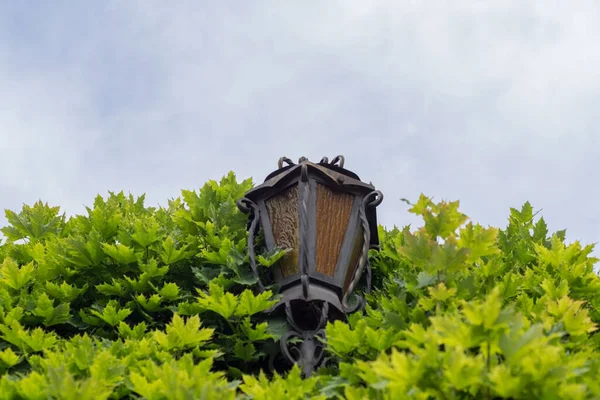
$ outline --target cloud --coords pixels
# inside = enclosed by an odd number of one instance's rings
[[[184,188],[193,188],[232,169],[241,177],[253,176],[257,182],[269,173],[280,156],[317,158],[345,154],[348,167],[385,192],[380,221],[387,225],[414,222],[399,197],[414,199],[422,192],[437,198],[460,199],[463,211],[479,222],[504,226],[509,206],[518,207],[528,199],[545,215],[552,230],[568,228],[568,238],[598,241],[600,216],[595,204],[600,195],[593,178],[598,166],[599,124],[596,117],[600,88],[598,40],[600,36],[600,7],[590,0],[573,4],[532,1],[457,2],[376,1],[289,2],[261,1],[234,5],[182,1],[171,4],[149,0],[74,6],[67,2],[45,9],[21,9],[15,4],[0,6],[2,37],[9,39],[0,43],[0,142],[0,192],[3,207],[12,208],[40,197],[76,213],[106,189],[147,193],[150,203],[164,202]]]

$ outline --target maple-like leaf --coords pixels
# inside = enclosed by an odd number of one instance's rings
[[[166,332],[156,331],[153,334],[154,339],[164,348],[168,350],[175,349],[183,349],[196,347],[208,341],[213,335],[214,329],[208,328],[201,328],[201,323],[198,316],[194,316],[190,317],[185,320],[175,313],[170,324],[166,325]]]
[[[38,200],[33,206],[23,205],[21,212],[17,213],[10,210],[5,210],[5,215],[10,226],[0,229],[5,236],[10,240],[15,241],[28,238],[34,241],[58,234],[64,225],[65,215],[59,215],[60,207],[49,207],[47,203],[45,204]]]
[[[100,311],[91,308],[90,312],[95,316],[111,326],[114,327],[118,325],[128,317],[132,312],[132,310],[128,308],[120,308],[117,302],[112,300]]]
[[[118,262],[125,265],[137,262],[138,259],[135,253],[134,249],[119,243],[117,245],[102,243],[103,249],[106,254]]]
[[[465,227],[460,230],[460,236],[457,243],[460,248],[464,248],[469,250],[468,260],[471,262],[476,262],[479,258],[501,253],[497,245],[498,228],[483,228],[480,224],[473,225],[472,223],[468,223]]]
[[[213,311],[222,316],[223,318],[228,319],[234,315],[238,306],[238,298],[231,293],[227,292],[217,283],[211,282],[209,285],[209,292],[207,293],[198,289],[199,296],[197,299],[198,304],[204,309]]]
[[[187,246],[177,249],[175,245],[175,242],[172,236],[168,236],[162,243],[162,250],[160,256],[163,262],[168,265],[173,264],[182,260],[192,257],[195,253],[187,250]]]
[[[17,262],[10,258],[6,258],[0,265],[0,282],[14,290],[20,290],[30,283],[34,279],[35,273],[35,267],[32,262],[21,266],[19,266]]]
[[[265,291],[256,296],[248,288],[241,293],[239,297],[239,303],[235,311],[236,315],[241,317],[254,315],[270,308],[276,304],[278,300],[272,298],[273,296],[272,291]]]

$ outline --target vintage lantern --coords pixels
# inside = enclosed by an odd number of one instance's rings
[[[296,164],[286,157],[279,159],[278,170],[268,175],[264,183],[250,190],[238,203],[240,210],[250,214],[248,249],[253,272],[259,280],[260,291],[264,289],[255,264],[254,240],[260,223],[267,249],[286,248],[290,252],[271,269],[270,283],[278,285],[282,299],[278,306],[284,307],[291,330],[280,340],[282,353],[292,362],[300,364],[303,368],[305,375],[309,375],[322,359],[322,342],[326,321],[341,318],[363,306],[363,300],[355,291],[365,272],[365,293],[371,289],[371,272],[368,260],[368,250],[378,245],[378,239],[375,207],[382,202],[383,196],[373,185],[362,182],[358,176],[344,168],[344,157],[338,156],[330,162],[324,157],[319,163],[313,163],[302,157]],[[301,339],[299,347],[289,345],[288,341],[293,335]]]

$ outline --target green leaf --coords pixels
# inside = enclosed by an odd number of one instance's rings
[[[520,212],[514,210],[517,217],[521,222],[526,222],[528,223],[532,221],[534,215],[533,214],[533,210],[532,206],[528,200],[522,207]]]
[[[421,288],[426,287],[436,282],[437,279],[435,275],[428,273],[424,271],[420,271],[417,277],[417,280],[418,284],[416,288]]]
[[[8,312],[6,313],[2,316],[2,312],[0,312],[0,321],[9,326],[14,322],[12,321],[21,322],[22,319],[24,315],[24,310],[22,307],[16,306]]]
[[[80,288],[76,286],[69,284],[65,281],[64,281],[59,285],[53,282],[48,281],[45,285],[46,292],[56,299],[61,301],[67,303],[71,302],[82,295],[87,289],[89,285],[85,284]]]
[[[429,272],[440,271],[451,273],[463,270],[467,267],[466,262],[469,256],[469,249],[462,248],[458,250],[454,243],[448,241],[441,246],[435,244],[432,248],[431,263],[429,267]]]
[[[237,357],[243,361],[248,362],[253,360],[255,356],[256,350],[255,346],[251,343],[244,343],[240,341],[237,341],[234,346],[234,353]]]
[[[269,253],[263,255],[259,255],[255,258],[257,262],[264,267],[268,268],[275,264],[289,253],[290,253],[292,249],[276,249]]]
[[[97,289],[99,293],[109,296],[113,296],[126,297],[128,291],[125,285],[121,282],[113,278],[111,284],[107,283],[96,285],[96,289]]]
[[[156,259],[150,258],[148,262],[139,264],[139,268],[148,279],[160,277],[165,276],[169,270],[169,266],[158,267],[158,263]]]
[[[500,297],[500,291],[498,287],[495,287],[489,295],[485,296],[484,300],[482,301],[463,302],[463,307],[462,312],[469,322],[474,325],[480,325],[485,329],[489,330],[495,328],[501,314],[502,308],[502,300]]]
[[[161,304],[162,300],[161,295],[155,294],[147,298],[142,294],[135,297],[135,299],[146,311],[150,312],[154,312],[158,311],[162,309]]]
[[[540,340],[546,340],[544,333],[543,326],[540,324],[534,324],[525,331],[521,333],[514,330],[503,335],[502,336],[499,341],[499,347],[503,355],[507,360],[510,363],[524,357],[529,350],[533,349]]]
[[[557,300],[566,296],[569,294],[569,286],[567,280],[563,279],[557,287],[554,281],[548,278],[547,278],[542,282],[541,287],[548,296],[553,300]]]
[[[277,303],[277,300],[272,299],[272,291],[266,291],[256,296],[247,288],[239,297],[239,304],[235,312],[236,315],[240,317],[251,316],[269,309]]]
[[[547,240],[548,230],[547,225],[544,219],[540,218],[534,227],[533,240],[538,243],[543,243]]]
[[[117,326],[123,321],[131,314],[132,310],[126,308],[120,309],[118,303],[112,299],[102,310],[101,312],[97,310],[91,309],[90,311],[93,315],[97,317],[109,325],[113,327]]]
[[[378,352],[386,351],[386,350],[390,349],[396,340],[397,335],[394,330],[388,329],[374,329],[370,327],[366,327],[364,333],[365,344]]]
[[[411,204],[409,200],[405,199],[400,199],[404,202],[412,206],[408,211],[413,214],[423,216],[428,210],[432,203],[431,199],[421,193],[417,203]]]
[[[198,304],[204,309],[213,311],[222,316],[223,318],[228,319],[234,315],[238,306],[238,298],[230,292],[225,293],[223,288],[218,284],[211,282],[209,285],[209,293],[198,290],[199,297],[197,299]]]
[[[166,325],[166,333],[161,331],[154,331],[153,336],[159,345],[167,350],[193,348],[198,346],[211,339],[214,330],[209,328],[201,328],[200,320],[198,316],[189,317],[186,321],[175,313],[170,324]]]
[[[115,245],[103,243],[102,245],[105,253],[116,261],[121,264],[126,265],[137,262],[138,260],[136,255],[133,249],[120,243]]]
[[[140,293],[144,293],[149,292],[153,290],[152,286],[150,283],[150,276],[144,273],[137,279],[132,279],[125,275],[125,280],[127,284],[132,291]]]
[[[428,291],[431,298],[437,301],[444,302],[451,298],[455,296],[457,291],[455,288],[447,288],[444,282],[440,282],[437,286],[428,288]]]
[[[165,283],[158,293],[163,299],[173,301],[171,300],[175,300],[180,297],[179,296],[180,294],[180,290],[176,283]]]
[[[435,204],[422,195],[419,201],[410,211],[422,215],[425,222],[424,228],[431,239],[435,240],[439,237],[446,240],[449,237],[467,220],[467,216],[458,211],[459,201],[448,202],[444,201]]]
[[[598,326],[590,318],[588,310],[583,308],[583,302],[574,300],[566,296],[565,296],[557,300],[547,302],[546,307],[547,307],[546,312],[562,322],[567,332],[573,337],[581,336],[589,334],[597,330]]]
[[[509,366],[502,364],[493,366],[489,374],[489,378],[495,393],[504,398],[515,398],[521,393],[524,387],[524,383],[518,375],[513,375]]]
[[[160,226],[157,221],[153,218],[146,218],[142,219],[139,219],[134,222],[134,232],[130,237],[141,246],[145,248],[158,241],[159,239],[159,234]]]
[[[481,225],[469,223],[464,228],[460,230],[460,237],[458,241],[458,246],[461,248],[465,248],[470,250],[468,258],[469,262],[475,262],[481,258],[500,253],[500,249],[496,245],[498,233],[498,229],[494,228],[489,228],[485,229]]]
[[[447,358],[448,360],[446,366],[443,370],[443,375],[451,386],[457,390],[464,391],[474,388],[478,388],[481,384],[481,377],[483,374],[486,367],[485,360],[483,357],[473,357],[466,354],[462,351],[457,350],[448,352]]]
[[[405,245],[399,249],[399,253],[405,256],[411,262],[417,266],[422,268],[427,265],[431,257],[432,247],[432,242],[421,232],[416,235],[410,233],[406,233],[405,238]]]
[[[55,334],[51,332],[49,334],[40,328],[36,328],[36,329],[28,331],[21,330],[17,330],[20,338],[25,346],[24,347],[27,351],[40,352],[46,350],[48,350],[54,346],[58,340]]]
[[[335,321],[335,322],[327,324],[326,330],[328,346],[333,353],[339,355],[346,355],[358,349],[362,343],[362,339],[359,334],[359,332],[355,330],[351,330],[349,325],[340,321]]]
[[[64,225],[64,215],[60,216],[58,215],[60,207],[49,207],[47,203],[45,204],[38,200],[33,207],[24,205],[21,212],[17,213],[9,210],[5,210],[5,215],[10,226],[0,229],[5,236],[11,241],[15,241],[28,238],[34,241],[58,234]]]
[[[123,218],[123,214],[119,208],[118,201],[112,193],[106,203],[100,194],[95,199],[93,208],[87,207],[86,208],[89,218],[85,221],[81,221],[86,223],[100,234],[101,238],[106,239],[114,237],[117,234],[119,226]]]
[[[84,323],[89,325],[92,326],[97,327],[104,326],[105,324],[103,320],[87,313],[82,309],[80,309],[78,313],[79,316]]]
[[[20,363],[22,359],[19,355],[15,354],[13,350],[11,348],[7,348],[0,352],[0,365],[3,364],[5,369],[6,368],[10,368]]]
[[[235,259],[236,253],[234,244],[232,240],[228,238],[223,238],[225,239],[219,241],[218,246],[218,250],[216,251],[206,248],[201,251],[198,255],[206,262],[213,264],[218,265],[230,266],[235,263]],[[237,258],[241,260],[238,256]]]
[[[145,335],[147,327],[146,322],[137,323],[132,329],[128,324],[124,322],[120,322],[118,326],[119,335],[125,339],[137,340],[141,340]]]
[[[190,258],[195,254],[191,251],[187,251],[187,246],[183,246],[181,249],[176,249],[175,242],[172,236],[168,236],[162,243],[162,250],[160,256],[163,262],[168,265],[173,264],[179,261]]]
[[[50,299],[46,293],[42,293],[37,299],[35,309],[32,311],[33,315],[43,318],[43,323],[46,327],[64,323],[70,319],[70,308],[68,303],[62,303],[55,307],[54,306],[54,301]]]
[[[188,316],[196,315],[206,311],[207,309],[205,308],[201,305],[197,303],[190,303],[186,301],[187,302],[182,302],[178,303],[176,308],[177,312],[181,315]]]
[[[67,241],[67,246],[66,253],[64,257],[67,261],[76,266],[81,267],[97,266],[104,260],[105,256],[103,250],[100,235],[94,228],[86,238],[80,237],[70,237]]]
[[[30,283],[33,279],[35,274],[35,268],[33,263],[29,263],[20,267],[15,261],[10,258],[6,258],[0,266],[0,282],[14,290],[20,290]]]
[[[250,342],[258,342],[258,341],[271,339],[275,337],[274,335],[268,332],[269,326],[267,322],[259,323],[253,327],[249,317],[244,318],[240,327],[242,331],[246,337]]]
[[[417,387],[424,373],[424,365],[415,362],[411,355],[399,352],[393,349],[391,354],[381,353],[375,361],[369,363],[361,362],[357,363],[362,377],[368,384],[377,389],[381,387],[390,388],[390,398],[402,398],[401,393],[407,393],[410,388]]]
[[[141,396],[146,399],[158,399],[161,392],[161,387],[163,384],[159,379],[153,382],[149,381],[141,374],[137,372],[132,371],[129,377],[132,385],[133,391]]]

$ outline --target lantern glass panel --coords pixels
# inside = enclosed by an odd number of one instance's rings
[[[346,193],[333,191],[326,186],[318,183],[316,186],[316,240],[317,244],[316,255],[316,270],[320,273],[332,277],[334,276],[349,219],[353,204],[354,196]]]
[[[298,186],[294,185],[285,191],[269,199],[265,202],[271,224],[275,244],[279,247],[293,249],[280,262],[280,266],[283,277],[293,275],[298,272],[299,231],[298,194]]]

